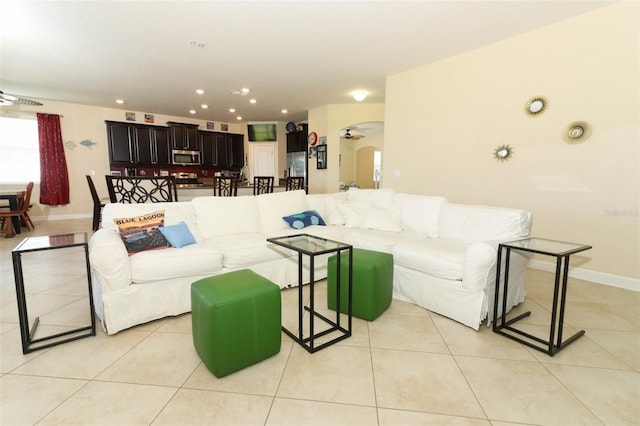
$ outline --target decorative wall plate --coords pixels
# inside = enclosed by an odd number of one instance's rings
[[[544,112],[548,106],[548,100],[543,96],[535,96],[528,100],[525,106],[525,112],[530,115],[538,115]]]
[[[508,145],[499,145],[494,151],[494,158],[499,161],[505,161],[509,159],[512,155],[513,153],[513,149]]]

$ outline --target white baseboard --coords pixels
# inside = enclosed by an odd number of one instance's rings
[[[640,292],[640,279],[622,276],[601,272],[580,268],[569,267],[569,276],[574,278],[606,285],[630,290]],[[548,262],[537,260],[530,260],[528,266],[535,269],[551,272],[555,272],[556,268],[556,263]]]

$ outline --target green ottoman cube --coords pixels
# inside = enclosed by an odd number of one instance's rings
[[[281,295],[279,286],[250,270],[240,270],[198,280],[192,284],[191,291],[193,340],[196,351],[207,367],[216,377],[222,377],[277,354],[281,346]]]
[[[352,310],[353,316],[367,320],[372,321],[384,312],[391,304],[393,287],[393,258],[392,254],[353,248],[352,296],[353,294]],[[329,309],[336,310],[337,288],[337,254],[329,258],[328,269],[327,302]],[[348,253],[343,251],[341,261],[341,279],[340,312],[348,313]]]

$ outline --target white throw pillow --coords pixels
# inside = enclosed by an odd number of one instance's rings
[[[364,219],[365,212],[367,207],[361,204],[348,202],[344,202],[336,205],[338,210],[344,219],[344,224],[346,228],[360,228],[362,223]]]
[[[402,229],[399,213],[394,209],[382,209],[370,206],[366,209],[364,218],[361,225],[362,228],[394,232],[400,232]]]
[[[379,208],[389,208],[393,201],[395,192],[390,189],[366,189],[350,188],[347,192],[347,200],[350,202],[354,202],[366,205],[373,205]]]
[[[443,197],[400,193],[395,195],[394,204],[399,209],[403,228],[407,230],[421,233],[430,238],[438,238],[439,234],[439,219],[441,210],[448,200]]]
[[[346,193],[341,197],[331,195],[326,197],[326,212],[323,218],[327,224],[332,225],[344,225],[345,221],[344,217],[340,211],[337,206],[345,202],[346,198]]]

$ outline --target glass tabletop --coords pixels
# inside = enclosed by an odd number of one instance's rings
[[[309,255],[328,253],[350,248],[352,246],[340,242],[326,239],[307,234],[298,234],[294,235],[272,238],[268,238],[267,241],[277,245]]]
[[[38,236],[25,238],[12,252],[22,252],[42,250],[57,248],[61,248],[82,245],[87,243],[87,232],[82,232],[80,233],[75,233],[46,236]]]
[[[593,247],[589,245],[538,238],[534,237],[516,241],[501,243],[501,246],[537,253],[558,256],[563,256],[587,250]]]

